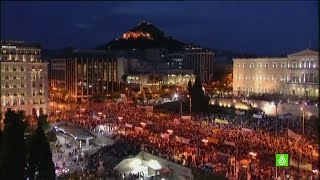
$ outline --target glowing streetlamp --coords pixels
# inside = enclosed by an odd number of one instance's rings
[[[190,118],[192,115],[192,111],[191,107],[192,107],[191,101],[192,97],[189,95],[186,96],[189,98],[189,106]]]

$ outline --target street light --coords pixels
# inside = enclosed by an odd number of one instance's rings
[[[303,122],[302,127],[302,133],[304,136],[305,126],[304,128],[305,124],[305,112],[303,106],[301,107],[302,115],[302,122],[303,120],[302,124]]]
[[[192,97],[189,95],[186,96],[189,98],[189,106],[190,118],[192,116],[192,112],[191,107],[192,107],[191,102]]]
[[[304,129],[305,124],[305,120],[304,115],[305,117],[304,112],[304,105],[306,105],[306,103],[304,103],[302,107],[300,109],[302,112],[302,122],[303,120],[302,125],[302,135],[304,135],[304,131],[305,127]],[[299,156],[298,169],[298,177],[300,177],[300,169],[301,157],[302,159],[301,154],[303,152],[299,152]],[[300,151],[301,149],[301,144],[298,145],[300,145]],[[299,142],[301,143],[301,141]]]
[[[126,89],[125,89],[127,92],[127,99],[129,99],[129,90],[126,86]]]

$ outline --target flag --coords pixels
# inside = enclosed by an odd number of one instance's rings
[[[289,129],[288,130],[288,136],[294,139],[298,140],[302,137],[300,135],[295,133]]]
[[[297,168],[299,167],[301,169],[309,171],[312,171],[312,164],[308,163],[304,163],[303,165],[300,161],[300,165],[299,162],[294,160],[290,158],[289,165]]]
[[[232,146],[235,146],[235,142],[225,140],[224,143],[224,144]]]
[[[181,119],[186,120],[191,120],[191,116],[181,116]]]

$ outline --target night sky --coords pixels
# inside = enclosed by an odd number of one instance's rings
[[[14,2],[1,2],[1,39],[8,40],[21,40],[41,43],[43,48],[61,48],[69,46],[80,48],[93,48],[118,37],[124,32],[136,25],[142,19],[152,22],[167,34],[172,36],[176,39],[212,48],[216,48],[246,53],[267,54],[277,54],[290,53],[307,48],[318,49],[319,30],[318,7],[317,1],[283,2],[210,2],[94,2],[42,2],[38,1],[32,2]]]

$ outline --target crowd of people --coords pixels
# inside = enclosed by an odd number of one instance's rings
[[[229,177],[234,176],[240,177],[241,171],[236,171],[236,164],[240,165],[241,160],[245,159],[250,162],[250,166],[246,170],[250,172],[251,178],[260,179],[269,179],[271,176],[275,178],[275,174],[285,180],[287,176],[296,178],[298,177],[315,176],[312,171],[296,167],[278,168],[276,174],[275,161],[275,154],[289,154],[291,162],[298,162],[299,167],[306,163],[311,164],[312,169],[317,169],[318,159],[319,146],[314,138],[303,136],[299,139],[289,137],[287,131],[289,127],[294,131],[302,128],[299,119],[290,117],[290,124],[288,125],[287,121],[277,119],[273,117],[265,117],[259,120],[240,115],[232,118],[225,114],[200,115],[189,118],[182,118],[178,115],[170,114],[158,113],[148,109],[125,103],[90,103],[83,107],[65,114],[65,118],[74,124],[92,130],[98,125],[107,123],[117,126],[118,137],[126,143],[140,145],[143,150],[180,164],[186,166],[194,166],[201,167],[208,163],[216,165],[221,164],[226,165],[219,168],[215,165],[216,171],[227,173]],[[223,124],[212,121],[216,118],[227,120],[229,124]],[[234,156],[237,162],[233,164],[227,160]],[[248,152],[253,152],[257,153],[256,157],[252,157]],[[89,159],[97,160],[100,156],[95,155]],[[119,148],[113,151],[121,153]],[[179,138],[186,139],[187,141],[178,140]],[[108,149],[103,147],[101,151]],[[214,139],[212,142],[208,139]]]

